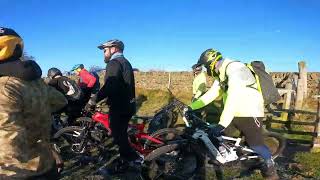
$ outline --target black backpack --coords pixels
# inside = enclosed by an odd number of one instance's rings
[[[245,64],[250,70],[254,76],[256,80],[257,85],[257,89],[262,95],[264,100],[264,104],[267,105],[276,102],[281,99],[281,97],[277,89],[274,84],[273,80],[271,76],[268,72],[265,71],[265,66],[263,62],[261,61],[253,61],[249,63],[245,63]],[[221,88],[226,91],[227,87],[227,78],[225,81],[221,82],[220,83]],[[233,61],[226,65],[226,69],[231,63],[236,62],[240,62],[238,61]],[[247,86],[251,88],[253,84],[249,85]],[[227,77],[226,74],[225,77]]]
[[[90,74],[94,76],[96,79],[96,81],[94,85],[92,93],[95,94],[99,91],[100,87],[100,83],[99,78],[100,80],[99,74],[98,76],[97,72],[92,72],[94,71],[90,72]]]
[[[264,101],[264,104],[267,105],[276,102],[281,99],[281,97],[276,87],[270,74],[265,71],[265,66],[263,62],[261,61],[252,61],[251,63],[247,63],[246,65],[251,71],[255,77],[257,83],[258,89],[258,91],[262,93]]]

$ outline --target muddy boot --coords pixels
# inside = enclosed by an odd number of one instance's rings
[[[262,165],[261,169],[261,173],[263,177],[267,180],[279,180],[279,177],[276,170],[274,161],[271,159],[269,160],[268,160]]]

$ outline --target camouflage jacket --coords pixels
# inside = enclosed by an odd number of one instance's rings
[[[49,148],[49,143],[51,123],[51,113],[56,111],[65,106],[67,102],[63,94],[62,94],[53,88],[45,84],[41,78],[33,81],[25,81],[15,77],[3,76],[0,79],[0,179],[24,179],[30,176],[37,175],[44,173],[51,169],[55,163],[52,154]]]

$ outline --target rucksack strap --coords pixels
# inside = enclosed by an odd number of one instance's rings
[[[220,81],[220,86],[223,91],[226,91],[228,88],[228,77],[226,73],[227,71],[228,66],[233,63],[236,62],[241,62],[239,61],[231,61],[233,62],[230,62],[226,65],[225,70],[224,74],[225,73],[224,77],[225,77],[224,81]]]
[[[245,63],[246,67],[248,67],[255,79],[255,82],[249,85],[247,85],[247,87],[255,89],[259,91],[259,92],[263,92],[261,91],[261,87],[260,84],[259,79],[252,66],[250,63]],[[253,87],[254,84],[257,84],[257,87]]]
[[[245,65],[251,72],[254,77],[255,81],[254,83],[247,85],[246,86],[246,87],[251,88],[252,88],[259,91],[260,93],[261,91],[261,89],[259,79],[254,71],[252,66],[250,65],[252,64],[245,63]],[[233,63],[236,62],[241,62],[239,61],[234,61],[230,62],[226,65],[225,70],[225,80],[221,82],[220,81],[220,86],[225,92],[228,88],[228,77],[226,73],[227,71],[228,66]],[[257,84],[257,89],[256,87],[252,87],[256,84]]]

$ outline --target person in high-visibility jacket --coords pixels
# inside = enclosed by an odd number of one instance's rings
[[[205,73],[202,69],[202,66],[197,66],[197,64],[193,65],[192,68],[194,77],[192,86],[193,88],[193,95],[191,101],[193,102],[195,101],[206,92],[207,88],[206,84],[206,77]],[[207,116],[205,111],[203,108],[196,110],[196,115],[201,118],[201,119],[205,121],[206,116]]]
[[[221,136],[225,128],[232,124],[243,133],[249,146],[261,155],[265,162],[261,170],[263,176],[269,179],[278,179],[278,177],[270,151],[264,144],[262,132],[263,132],[262,122],[261,122],[264,116],[264,103],[262,94],[257,90],[257,86],[255,78],[248,67],[243,63],[224,58],[222,57],[221,53],[213,49],[208,49],[202,53],[197,63],[197,66],[203,66],[206,68],[208,76],[215,78],[212,87],[203,95],[197,100],[190,105],[190,110],[197,110],[207,105],[213,101],[218,97],[222,95],[223,98],[224,108],[219,121],[218,125],[211,129],[210,136]]]
[[[197,64],[196,64],[192,66],[193,73],[194,75],[193,86],[193,93],[192,102],[196,100],[202,95],[206,92],[206,76],[204,71],[202,71],[202,66],[197,66]]]

